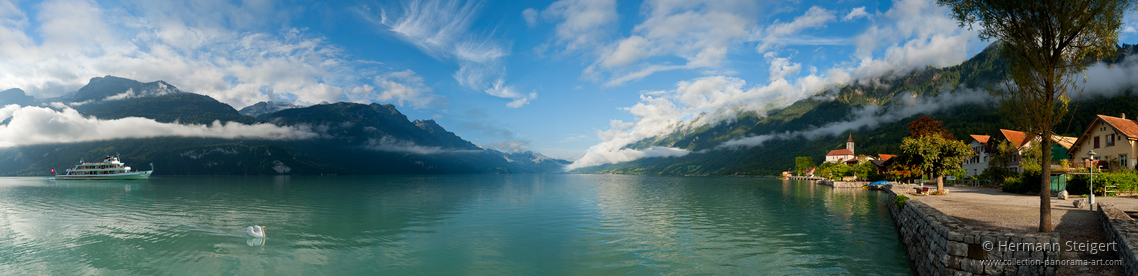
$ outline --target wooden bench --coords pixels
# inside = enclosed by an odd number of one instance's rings
[[[1104,186],[1104,196],[1109,196],[1110,193],[1114,193],[1117,196],[1119,192],[1117,189],[1117,186],[1111,185],[1113,186]]]

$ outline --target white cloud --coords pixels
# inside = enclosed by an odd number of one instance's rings
[[[567,52],[571,52],[584,49],[591,49],[602,45],[616,29],[619,17],[617,13],[615,0],[561,0],[553,3],[542,12],[543,17],[553,20],[562,20],[556,25],[555,32],[557,43],[564,46]]]
[[[370,100],[382,102],[392,102],[402,105],[409,105],[417,109],[446,104],[447,102],[446,98],[435,94],[434,91],[423,83],[423,79],[414,72],[410,70],[393,72],[378,76],[374,80],[374,84],[381,90],[377,95],[373,86],[367,85],[353,89],[347,96],[349,100],[357,102],[366,102]]]
[[[55,0],[42,3],[30,20],[19,9],[0,18],[0,42],[0,87],[18,87],[39,98],[52,97],[75,91],[93,77],[111,75],[145,81],[164,80],[186,91],[207,95],[233,106],[244,106],[271,99],[268,90],[301,103],[344,100],[344,93],[360,86],[358,68],[372,62],[348,59],[337,46],[327,43],[324,38],[307,34],[303,30],[275,27],[256,28],[271,25],[280,17],[271,3],[251,2],[236,4],[225,2],[201,2],[139,1],[130,9],[103,7],[94,2],[77,0]],[[273,33],[259,32],[260,29],[281,30]]]
[[[851,21],[860,18],[864,17],[868,17],[870,15],[866,12],[866,8],[864,6],[852,9],[850,13],[843,17],[842,21]]]
[[[573,169],[610,163],[628,161],[643,157],[668,156],[680,156],[688,152],[682,149],[661,147],[648,150],[626,149],[627,145],[646,139],[675,132],[689,131],[704,125],[717,123],[735,118],[740,112],[763,112],[776,108],[784,107],[796,101],[838,84],[848,82],[850,77],[841,70],[829,70],[826,75],[813,74],[796,79],[792,82],[780,77],[766,85],[749,87],[745,80],[723,76],[711,76],[678,82],[674,91],[649,91],[641,94],[639,103],[625,109],[636,118],[636,122],[611,121],[609,130],[596,132],[602,142],[592,147],[568,168]],[[787,63],[785,67],[798,67]],[[690,145],[673,145],[677,147],[686,147]]]
[[[605,86],[617,86],[629,81],[637,80],[661,71],[684,69],[714,69],[720,67],[727,62],[727,50],[731,45],[741,42],[757,31],[757,19],[759,12],[759,3],[751,1],[691,1],[683,2],[658,0],[649,0],[642,5],[643,13],[649,15],[644,21],[633,28],[632,33],[628,37],[597,47],[597,60],[582,73],[588,78],[599,78],[603,75],[610,75]],[[658,58],[676,57],[686,60],[685,64],[679,65],[653,61]]]
[[[806,29],[825,27],[825,24],[836,19],[834,12],[818,6],[814,6],[806,11],[804,15],[795,18],[793,21],[784,23],[776,21],[765,29],[764,37],[756,48],[756,52],[763,53],[781,45],[786,45],[783,39],[784,37],[793,36]]]
[[[865,128],[872,129],[884,124],[891,123],[920,114],[930,114],[961,105],[994,104],[994,100],[987,91],[966,88],[962,87],[955,91],[944,91],[933,97],[919,97],[910,93],[903,93],[897,96],[894,102],[899,102],[900,104],[886,107],[873,105],[853,111],[852,117],[842,121],[831,122],[819,127],[789,132],[752,136],[733,139],[720,144],[716,149],[726,149],[752,147],[757,146],[774,139],[789,139],[801,137],[811,140],[821,137],[838,135],[851,130],[856,130]]]
[[[538,21],[538,13],[535,9],[529,8],[526,9],[522,12],[523,18],[526,22],[528,27],[534,27],[537,25]]]
[[[505,78],[505,67],[502,60],[510,53],[509,47],[487,35],[478,34],[471,30],[472,23],[476,18],[480,5],[473,1],[408,0],[404,2],[398,16],[389,13],[395,13],[386,9],[381,9],[377,18],[368,7],[363,7],[358,10],[362,17],[393,33],[400,39],[417,47],[424,52],[440,60],[452,59],[459,64],[459,70],[452,75],[461,85],[474,90],[483,91],[492,96],[512,99],[508,107],[516,108],[528,102],[525,96],[520,94],[515,97],[504,97],[505,94],[491,94],[497,91],[494,87]],[[530,19],[524,11],[522,16],[527,16],[526,20]]]
[[[504,140],[506,141],[495,142],[487,144],[478,144],[477,146],[481,148],[491,150],[495,150],[507,153],[517,153],[522,152],[529,151],[530,146],[531,142],[527,140]]]
[[[597,131],[602,142],[592,147],[571,168],[578,168],[608,163],[612,160],[625,160],[614,156],[636,157],[640,154],[625,148],[629,144],[661,135],[689,131],[695,127],[730,120],[741,112],[757,112],[761,117],[768,110],[787,106],[792,103],[854,81],[863,81],[905,73],[931,65],[938,67],[955,65],[967,59],[968,46],[977,38],[974,32],[958,28],[956,21],[948,17],[948,10],[929,0],[899,0],[867,29],[853,39],[840,38],[830,39],[799,35],[803,30],[821,27],[837,18],[833,12],[816,6],[787,24],[776,22],[765,29],[758,50],[768,50],[779,45],[802,44],[840,44],[853,43],[858,47],[852,62],[841,63],[822,71],[812,67],[806,76],[798,77],[802,66],[772,52],[761,51],[769,63],[770,83],[750,86],[742,79],[720,76],[712,76],[677,82],[677,90],[641,93],[640,103],[626,109],[635,116],[636,122],[615,121],[608,131]],[[729,146],[755,144],[786,135],[826,135],[858,127],[874,127],[883,120],[897,120],[902,115],[938,108],[934,103],[948,104],[964,100],[976,99],[958,95],[961,99],[937,98],[924,103],[913,103],[899,110],[866,109],[854,121],[824,126],[807,132],[774,134],[743,138],[724,145]],[[610,55],[614,62],[600,64],[615,67],[626,64],[635,64],[646,57],[652,56],[652,39],[645,35],[643,47],[628,47],[618,55]],[[647,65],[638,70],[613,80],[617,84],[642,77],[658,71],[682,68],[675,65]],[[873,53],[884,47],[882,56],[875,57]],[[684,148],[690,145],[673,145]]]
[[[1082,97],[1098,96],[1113,96],[1118,94],[1138,87],[1138,53],[1129,53],[1131,54],[1120,62],[1108,66],[1103,63],[1098,63],[1086,69],[1085,72],[1074,76],[1075,84],[1080,87],[1085,88]],[[1086,83],[1082,82],[1082,77],[1086,77]],[[1072,94],[1072,98],[1079,96]]]
[[[209,125],[187,125],[172,123],[160,123],[151,119],[132,117],[110,120],[101,120],[94,117],[84,117],[73,109],[68,108],[58,111],[45,107],[22,107],[15,105],[10,105],[0,109],[0,120],[12,118],[8,125],[0,125],[0,147],[55,143],[67,143],[129,138],[144,138],[178,136],[183,137],[207,137],[211,138],[289,140],[318,138],[318,134],[304,127],[289,127],[266,124],[248,125],[234,122],[222,123],[216,121]]]
[[[453,150],[444,149],[440,147],[424,146],[420,146],[410,141],[401,140],[388,136],[384,136],[379,139],[369,139],[364,148],[377,151],[400,153],[409,154],[426,155],[453,152]]]

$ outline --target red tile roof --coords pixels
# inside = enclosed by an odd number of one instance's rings
[[[970,135],[972,139],[973,139],[983,144],[987,144],[990,138],[990,136],[986,135]]]
[[[1004,137],[1018,148],[1023,146],[1027,142],[1026,137],[1027,135],[1023,132],[1011,130],[1001,129],[1000,130]]]
[[[829,152],[826,156],[846,155],[854,155],[853,152],[847,149],[840,149],[836,150],[833,150]]]
[[[1129,139],[1134,140],[1138,140],[1138,122],[1131,120],[1117,117],[1102,115],[1097,115],[1097,120],[1091,123],[1078,138],[1069,149],[1069,152],[1075,152],[1085,140],[1090,138],[1089,135],[1094,128],[1097,127],[1097,122],[1100,121],[1110,126],[1127,137]]]
[[[1098,115],[1098,118],[1117,130],[1131,139],[1138,139],[1138,122],[1131,120],[1115,117],[1103,115]]]
[[[885,161],[890,159],[896,156],[897,155],[883,154],[879,154],[879,156],[880,160]]]

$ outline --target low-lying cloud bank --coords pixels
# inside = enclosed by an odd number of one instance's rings
[[[811,140],[822,137],[838,135],[845,132],[864,128],[873,129],[881,125],[892,123],[920,114],[930,114],[961,105],[972,104],[994,104],[995,100],[987,91],[963,88],[955,91],[944,92],[932,97],[921,97],[908,93],[899,94],[894,102],[900,102],[900,104],[889,106],[870,106],[854,111],[851,118],[844,121],[828,123],[820,127],[790,132],[752,136],[734,139],[725,142],[716,147],[716,149],[737,149],[758,146],[766,142],[777,139],[790,139],[801,137]]]
[[[238,139],[297,140],[317,138],[321,136],[306,127],[292,127],[269,124],[258,124],[250,125],[233,122],[223,123],[216,121],[209,125],[195,124],[160,123],[151,119],[135,117],[107,120],[103,120],[93,117],[85,117],[73,109],[65,107],[60,110],[55,110],[47,107],[8,105],[0,109],[0,121],[11,119],[6,125],[0,125],[0,147],[9,147],[25,145],[84,142],[129,138],[175,137],[192,137]]]

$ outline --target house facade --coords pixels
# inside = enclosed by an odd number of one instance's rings
[[[1119,117],[1099,115],[1078,138],[1067,152],[1070,157],[1070,161],[1073,166],[1079,166],[1089,157],[1088,152],[1094,150],[1096,154],[1095,160],[1109,160],[1112,164],[1116,159],[1119,164],[1129,168],[1134,168],[1138,160],[1133,159],[1138,153],[1138,121],[1127,119],[1124,113]]]
[[[992,152],[989,148],[989,144],[990,136],[986,135],[970,135],[970,141],[969,145],[975,153],[970,159],[966,159],[962,167],[965,171],[965,176],[973,176],[981,174],[987,169]]]
[[[1023,170],[1020,164],[1025,153],[1042,140],[1036,135],[1029,135],[1023,132],[1004,129],[1000,129],[1000,132],[994,135],[970,135],[968,143],[976,154],[971,158],[964,161],[962,166],[967,176],[973,176],[981,174],[992,165],[991,159],[997,155],[1000,144],[1007,143],[1016,148],[1016,152],[1008,164],[1008,169],[1015,173]],[[1053,135],[1051,139],[1053,143],[1052,158],[1052,163],[1056,163],[1061,159],[1067,159],[1068,150],[1077,138]]]

